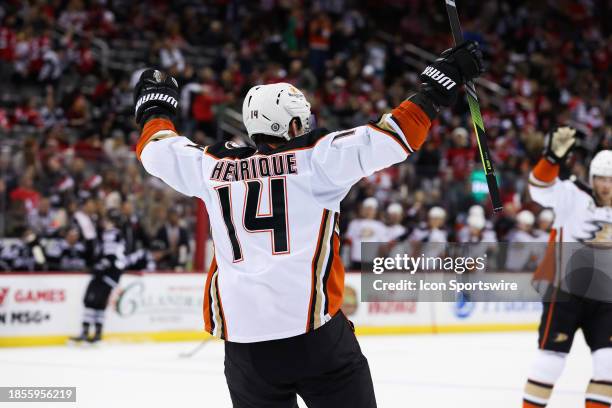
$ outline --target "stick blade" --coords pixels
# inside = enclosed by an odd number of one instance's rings
[[[494,212],[497,213],[503,210],[503,207],[496,178],[494,173],[486,174],[486,178]]]

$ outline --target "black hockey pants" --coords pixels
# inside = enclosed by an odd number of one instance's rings
[[[285,339],[252,343],[236,343],[225,341],[225,374],[234,408],[297,408],[296,394],[300,395],[309,408],[376,408],[376,403],[372,381],[368,363],[361,351],[351,324],[340,311],[328,322],[318,329],[301,335]]]

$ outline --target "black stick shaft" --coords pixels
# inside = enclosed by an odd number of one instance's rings
[[[501,211],[503,206],[501,200],[489,149],[487,143],[487,138],[481,114],[477,95],[474,84],[471,80],[466,83],[466,90],[469,107],[477,138],[478,148],[483,167],[486,177],[490,196],[493,206],[495,212]],[[447,12],[448,14],[452,33],[455,45],[460,44],[464,40],[456,6],[455,0],[445,0]]]

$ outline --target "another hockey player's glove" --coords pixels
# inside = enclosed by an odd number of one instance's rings
[[[172,120],[175,118],[177,111],[179,94],[177,81],[173,77],[164,75],[160,70],[147,69],[142,73],[134,90],[135,120],[142,128],[147,120],[153,116],[165,116]]]
[[[567,157],[576,142],[576,130],[567,126],[558,127],[548,134],[547,134],[545,143],[544,156],[548,161],[554,164],[561,164]]]
[[[422,89],[422,93],[428,97],[438,106],[450,106],[454,105],[457,99],[458,91],[459,87],[466,82],[481,75],[484,71],[482,53],[476,41],[468,41],[445,51],[430,65],[421,73],[420,78],[423,82]]]

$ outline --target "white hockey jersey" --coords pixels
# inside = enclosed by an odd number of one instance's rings
[[[586,186],[578,182],[558,179],[558,168],[542,159],[530,175],[530,185],[529,190],[533,200],[546,207],[550,207],[555,212],[555,219],[551,233],[548,248],[533,279],[551,282],[568,292],[599,300],[612,301],[612,287],[600,282],[609,282],[612,277],[612,250],[612,207],[597,206],[591,190]]]
[[[555,174],[553,180],[541,180],[546,179],[547,174],[538,174],[538,170],[543,167],[539,164],[530,175],[529,191],[532,199],[541,205],[552,209],[555,214],[555,220],[553,226],[559,232],[556,236],[558,242],[575,242],[592,243],[597,242],[601,243],[608,242],[612,243],[612,207],[598,207],[589,188],[581,183],[568,180],[561,181]]]
[[[145,169],[181,193],[202,198],[208,211],[215,249],[215,255],[206,280],[204,299],[205,330],[218,337],[235,342],[256,342],[295,336],[317,328],[327,322],[339,309],[343,301],[344,269],[339,253],[338,215],[340,202],[354,183],[376,171],[406,159],[409,153],[420,146],[430,125],[429,119],[415,104],[411,104],[395,118],[388,116],[381,122],[334,133],[317,130],[296,138],[273,150],[259,150],[222,143],[204,147],[176,134],[170,121],[158,118],[147,122],[136,150]]]

